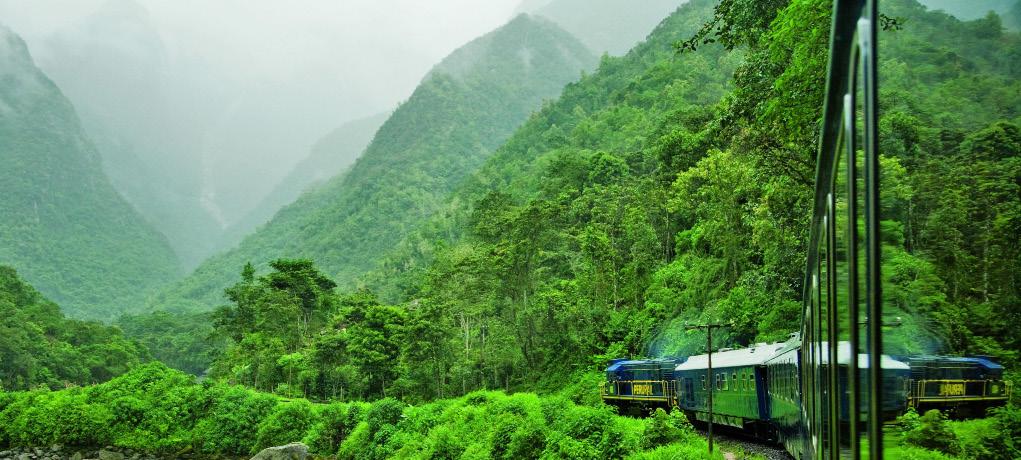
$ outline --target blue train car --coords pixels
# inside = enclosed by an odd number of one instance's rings
[[[659,407],[669,410],[676,405],[675,396],[675,382],[673,376],[674,368],[681,360],[668,358],[666,359],[634,360],[618,359],[612,361],[606,370],[606,379],[601,385],[601,397],[605,403],[619,407],[649,411]]]
[[[727,425],[746,430],[755,435],[766,439],[770,437],[768,401],[766,397],[767,381],[765,362],[785,345],[781,343],[768,344],[762,343],[751,347],[737,350],[725,349],[712,353],[712,375],[708,373],[708,356],[704,354],[690,357],[687,361],[676,366],[674,374],[678,391],[677,405],[696,421],[708,421],[708,395],[711,387],[713,394],[713,423]]]
[[[982,416],[988,408],[1005,405],[1009,398],[1011,391],[1010,382],[1003,379],[1003,366],[985,357],[966,357],[930,356],[911,356],[900,358],[911,367],[908,397],[908,404],[920,411],[936,409],[962,417]]]
[[[795,336],[787,344],[765,363],[767,377],[769,382],[767,389],[771,423],[776,431],[776,438],[794,458],[801,458],[806,450],[806,442],[822,442],[809,436],[811,424],[823,424],[829,411],[824,399],[816,400],[821,391],[808,391],[804,388],[805,368],[802,364],[802,344],[799,336]],[[881,416],[884,420],[892,419],[904,412],[907,406],[907,393],[910,370],[909,365],[884,354],[880,359],[883,372]],[[848,381],[850,361],[854,355],[848,342],[838,342],[837,356],[838,362],[839,401],[841,429],[847,432],[849,418]],[[868,354],[860,353],[857,356],[859,369],[859,388],[865,388],[868,367]],[[829,367],[823,358],[818,360],[822,363],[816,370],[821,373],[814,378],[823,385],[822,394],[828,394],[823,376]],[[862,422],[866,422],[868,400],[860,400],[859,411],[863,415]],[[822,343],[816,348],[822,357],[828,356],[828,343]],[[803,414],[815,414],[814,418],[806,418]]]

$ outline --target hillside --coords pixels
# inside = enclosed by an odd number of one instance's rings
[[[389,116],[389,113],[381,113],[373,116],[347,122],[332,131],[316,142],[311,148],[308,156],[298,163],[284,179],[243,219],[226,230],[220,244],[221,249],[229,249],[257,227],[269,221],[275,213],[298,198],[302,193],[342,173],[355,162],[372,140],[376,132]]]
[[[623,55],[635,45],[643,41],[653,28],[674,11],[688,0],[555,0],[543,2],[524,2],[519,9],[551,19],[566,30],[576,36],[587,46],[597,54],[608,53],[616,56]]]
[[[191,276],[158,295],[150,305],[155,308],[210,308],[222,302],[221,291],[235,280],[242,266],[250,260],[260,268],[276,257],[310,257],[343,286],[352,286],[356,277],[373,266],[378,255],[413,229],[420,221],[441,210],[439,203],[463,178],[481,164],[543,100],[557,95],[563,86],[594,64],[594,58],[582,44],[548,20],[520,15],[506,25],[456,50],[429,73],[407,102],[403,103],[380,128],[371,144],[346,175],[337,177],[280,211],[269,223],[247,238],[238,247],[203,263]]]
[[[26,280],[63,307],[69,317],[108,318],[140,307],[142,295],[156,286],[178,276],[177,261],[164,236],[151,227],[113,188],[102,170],[100,155],[84,133],[73,107],[60,91],[35,65],[23,41],[7,28],[0,28],[0,160],[5,166],[0,172],[0,216],[0,262],[15,267]]]
[[[438,336],[459,339],[445,344],[450,361],[433,365],[423,376],[449,369],[478,388],[498,386],[500,381],[558,380],[547,373],[590,364],[592,357],[681,356],[702,349],[704,338],[685,332],[683,323],[729,321],[734,325],[716,336],[719,347],[782,339],[798,327],[819,117],[821,113],[829,12],[826,2],[792,3],[776,23],[765,13],[747,16],[739,28],[758,32],[721,38],[738,49],[726,54],[713,44],[677,55],[673,43],[690,38],[709,14],[710,1],[691,1],[659,26],[645,42],[620,59],[605,59],[596,73],[566,88],[561,98],[534,116],[446,201],[445,209],[394,248],[365,283],[387,303],[404,304]],[[964,22],[906,0],[884,2],[884,13],[905,20],[903,27],[881,34],[884,118],[881,133],[884,155],[884,289],[891,328],[886,349],[894,353],[988,354],[1009,363],[1018,358],[1019,345],[1007,326],[1017,319],[1019,249],[1010,233],[1021,227],[1021,196],[1017,195],[1019,130],[1018,35],[998,29],[995,18]]]
[[[82,385],[104,382],[151,358],[145,347],[126,339],[118,328],[97,323],[66,319],[57,306],[19,278],[14,269],[0,264],[0,359],[0,392],[32,389],[41,386],[53,389],[65,388],[68,384]]]

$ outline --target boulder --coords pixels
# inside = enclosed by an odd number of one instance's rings
[[[305,460],[308,455],[308,447],[302,443],[292,443],[282,446],[270,447],[263,450],[253,457],[251,460]]]
[[[118,452],[104,449],[99,451],[99,460],[123,460],[125,459],[124,455]]]

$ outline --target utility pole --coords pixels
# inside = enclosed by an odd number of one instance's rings
[[[685,329],[705,329],[707,334],[707,344],[706,348],[707,354],[707,374],[706,378],[708,393],[708,399],[707,403],[708,409],[708,450],[711,457],[713,450],[713,400],[714,386],[712,370],[712,330],[717,328],[730,327],[730,324],[710,323],[706,324],[690,325],[685,325]]]

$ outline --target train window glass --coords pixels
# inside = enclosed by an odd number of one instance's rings
[[[731,375],[731,379],[734,391],[739,391],[740,389],[738,386],[738,382],[737,378],[736,373],[732,373]]]
[[[701,382],[701,386],[702,390],[706,390],[707,389],[706,384],[706,376],[704,375],[702,375],[700,380]]]

